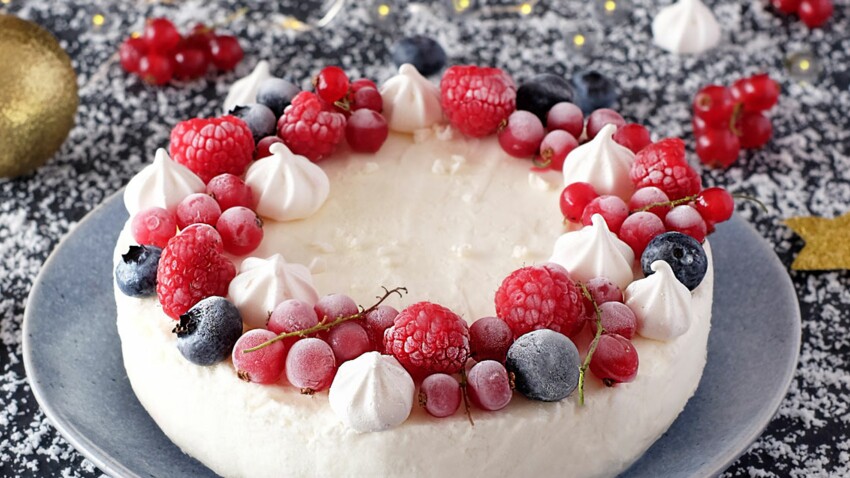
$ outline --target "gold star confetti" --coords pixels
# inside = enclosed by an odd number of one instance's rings
[[[784,222],[806,242],[805,246],[790,267],[795,270],[827,270],[850,269],[850,243],[847,239],[850,235],[850,212],[838,217],[830,219],[818,217],[796,217],[788,219]]]

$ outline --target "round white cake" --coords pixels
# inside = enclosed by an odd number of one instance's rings
[[[579,477],[613,476],[629,467],[672,424],[696,389],[705,364],[714,279],[708,242],[704,243],[710,266],[701,284],[692,292],[693,321],[683,335],[665,342],[635,336],[633,342],[641,362],[635,381],[607,388],[595,377],[588,377],[585,405],[579,406],[576,394],[556,403],[533,402],[516,393],[507,408],[492,413],[472,409],[473,426],[462,411],[449,418],[435,419],[416,406],[406,422],[388,431],[360,434],[344,426],[328,404],[327,391],[305,396],[283,379],[276,385],[260,385],[239,380],[230,360],[208,367],[193,365],[178,352],[172,330],[177,323],[165,315],[156,298],[135,299],[116,291],[117,321],[128,378],[142,405],[175,444],[223,477],[311,476],[455,476],[546,476]],[[410,294],[387,302],[400,309],[421,299],[439,303],[460,314],[467,322],[495,314],[494,295],[503,278],[518,267],[546,263],[563,228],[557,201],[564,177],[530,172],[528,162],[508,157],[493,138],[481,140],[453,137],[452,129],[437,127],[409,135],[392,134],[377,154],[364,155],[340,151],[320,164],[331,182],[327,202],[309,219],[286,222],[265,221],[263,243],[250,255],[263,258],[279,252],[288,262],[309,265],[319,294],[345,293],[367,307],[385,287],[405,286]],[[115,248],[116,261],[133,241],[127,224]],[[575,340],[583,356],[591,337],[587,329]]]

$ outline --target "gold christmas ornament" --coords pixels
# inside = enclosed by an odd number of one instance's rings
[[[61,146],[73,125],[78,103],[76,76],[68,56],[49,32],[34,23],[9,15],[0,15],[0,177],[15,177],[31,171],[45,163]]]
[[[846,238],[850,237],[850,212],[841,216],[830,219],[818,217],[796,217],[788,219],[785,222],[790,228],[805,240],[806,244],[791,266],[795,270],[827,270],[850,269],[850,241]]]

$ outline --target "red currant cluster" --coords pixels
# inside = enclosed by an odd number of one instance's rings
[[[196,25],[187,37],[183,37],[171,21],[165,18],[156,18],[147,20],[142,34],[129,37],[121,45],[119,49],[120,62],[125,71],[139,75],[145,82],[155,85],[163,85],[175,78],[179,80],[191,80],[205,75],[211,63],[220,71],[231,71],[242,59],[244,54],[237,38],[231,35],[218,35],[212,28],[202,24]]]
[[[582,142],[591,141],[605,124],[613,124],[617,126],[617,131],[613,137],[614,141],[636,153],[651,142],[649,131],[641,125],[634,123],[627,123],[623,117],[615,111],[607,108],[594,110],[588,117],[586,121],[580,108],[573,103],[563,102],[554,105],[547,114],[546,128],[537,116],[527,111],[517,110],[512,113],[498,130],[498,141],[503,150],[510,155],[519,158],[534,158],[538,167],[560,171],[568,154]]]
[[[637,189],[627,203],[619,197],[610,195],[599,195],[591,184],[582,182],[573,183],[564,188],[560,198],[561,211],[567,221],[589,225],[594,214],[602,215],[609,229],[631,247],[636,257],[640,257],[647,245],[656,236],[667,231],[676,231],[689,235],[701,243],[716,225],[731,218],[734,208],[734,200],[727,190],[717,187],[701,190],[699,175],[686,163],[683,141],[676,139],[666,139],[647,147],[637,155],[630,176]]]
[[[834,9],[833,0],[771,0],[771,4],[782,13],[790,15],[798,15],[801,20],[810,28],[818,28],[824,25],[832,16]]]
[[[737,80],[730,88],[719,85],[709,85],[702,88],[696,95],[693,101],[694,116],[692,124],[696,140],[696,153],[703,163],[712,166],[729,167],[738,157],[741,149],[755,149],[764,146],[771,138],[773,130],[771,121],[763,114],[777,103],[780,92],[780,86],[766,74],[758,74],[753,76]]]

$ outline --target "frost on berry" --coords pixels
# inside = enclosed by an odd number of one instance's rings
[[[452,311],[440,305],[428,302],[419,302],[408,307],[399,313],[395,320],[394,325],[385,331],[384,342],[386,352],[393,355],[416,378],[432,373],[455,373],[460,370],[469,356],[469,333],[467,323]]]
[[[460,385],[456,379],[450,375],[442,373],[439,373],[430,375],[424,379],[421,385],[419,395],[419,404],[431,415],[438,418],[444,418],[452,415],[456,412],[460,405],[462,397]]]
[[[232,353],[233,364],[239,378],[249,382],[268,384],[277,382],[280,378],[284,368],[285,352],[285,346],[283,342],[276,342],[250,353],[244,353],[243,351],[261,344],[274,338],[277,334],[264,329],[255,329],[245,333],[237,340]]]
[[[478,407],[484,410],[492,411],[499,410],[507,406],[512,397],[512,391],[508,374],[505,368],[501,363],[491,360],[485,360],[474,365],[470,370],[467,377],[470,400]]]
[[[494,133],[502,122],[515,110],[516,98],[516,87],[512,79],[503,71],[496,68],[456,65],[446,70],[440,83],[441,102],[444,112],[452,125],[464,134],[473,137],[482,137]]]
[[[326,342],[316,338],[304,338],[293,344],[286,358],[285,367],[285,373],[288,380],[293,386],[301,389],[302,393],[311,394],[329,387],[335,374],[336,366],[333,350]]]
[[[488,360],[495,360],[503,363],[509,348],[513,341],[513,333],[507,323],[503,320],[497,317],[485,317],[474,321],[470,327],[470,339],[471,357],[477,361]]]

